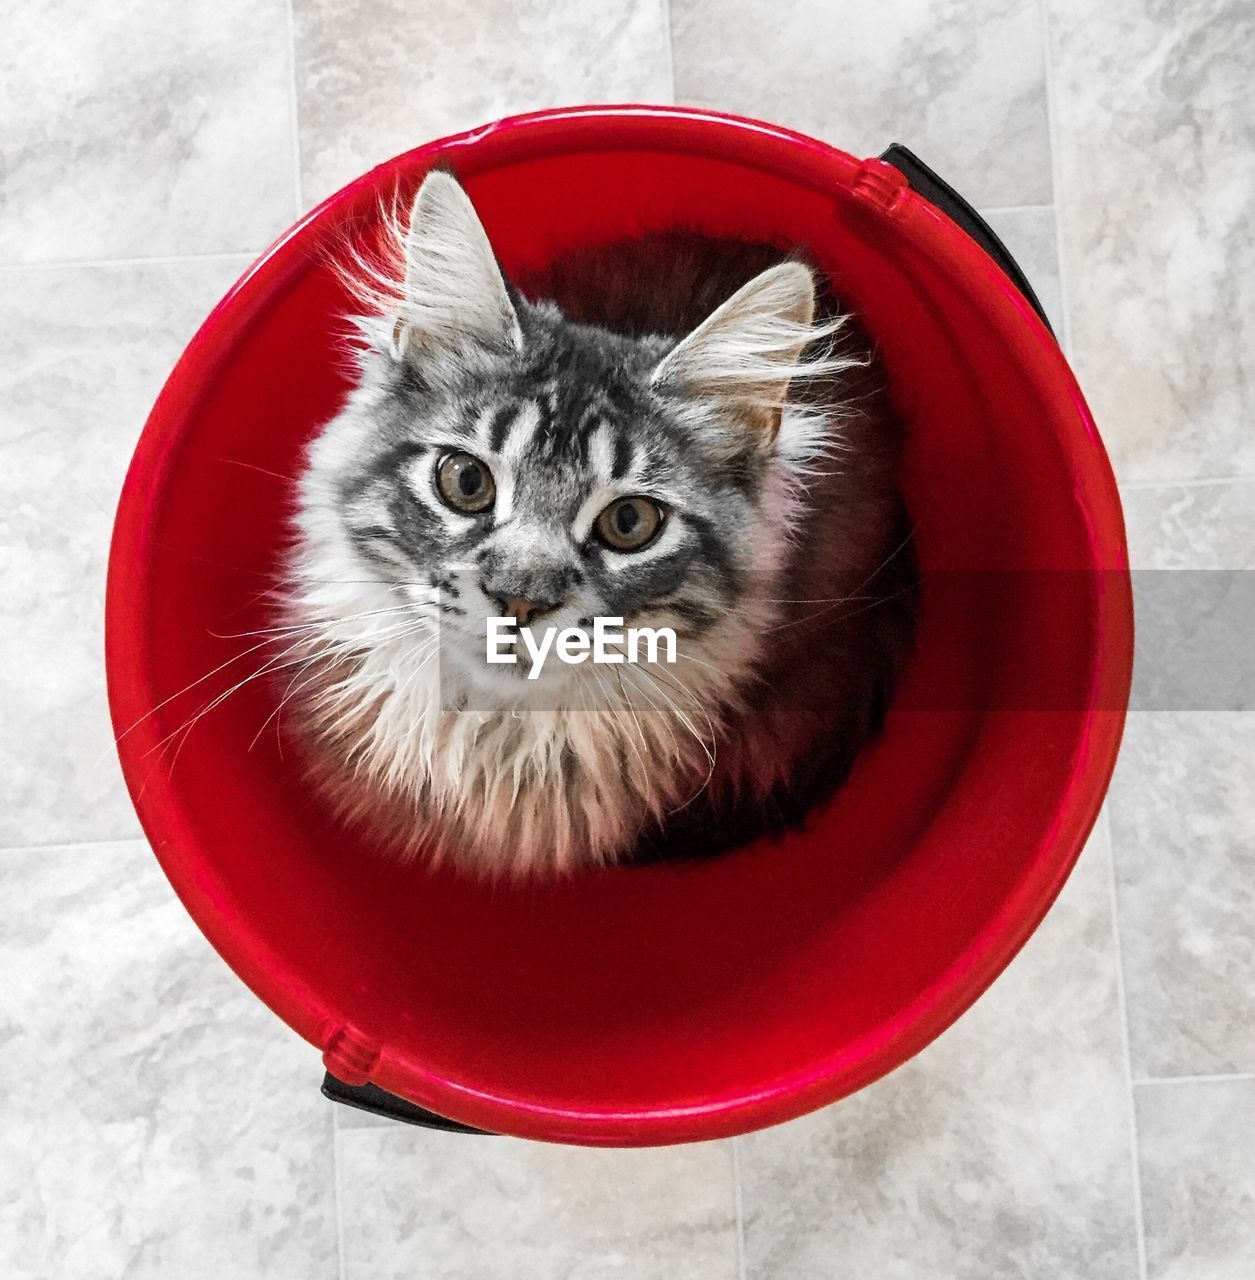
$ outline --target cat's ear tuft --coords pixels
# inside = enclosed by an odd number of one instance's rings
[[[812,329],[815,313],[815,286],[811,271],[801,263],[789,261],[765,270],[742,287],[664,357],[652,375],[651,385],[720,402],[751,429],[762,444],[774,441],[791,378],[808,371],[799,361],[804,349],[818,334]]]
[[[466,192],[451,174],[436,170],[425,178],[413,203],[404,245],[405,267],[403,294],[392,337],[393,355],[421,360],[432,349],[446,351],[469,345],[519,349],[523,341],[517,314],[484,228]]]

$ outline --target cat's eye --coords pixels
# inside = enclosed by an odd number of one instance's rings
[[[595,522],[595,529],[601,541],[614,550],[625,552],[641,550],[653,540],[665,521],[665,511],[656,503],[645,497],[624,497],[613,502],[602,511]]]
[[[491,473],[486,465],[468,453],[454,452],[444,456],[437,465],[436,480],[438,492],[447,505],[455,510],[470,514],[481,513],[491,506],[495,498],[495,485]]]

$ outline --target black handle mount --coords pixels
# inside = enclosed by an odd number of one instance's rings
[[[880,159],[898,169],[906,178],[911,189],[923,197],[951,219],[992,258],[1022,294],[1053,335],[1053,329],[1042,306],[1023,271],[997,235],[970,204],[909,149],[895,142],[881,154]]]

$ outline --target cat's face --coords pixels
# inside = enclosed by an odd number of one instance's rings
[[[455,180],[437,173],[426,180],[416,203],[407,243],[405,292],[369,354],[353,447],[326,448],[319,466],[334,466],[339,518],[362,571],[406,598],[439,638],[440,662],[457,666],[476,690],[514,697],[531,668],[522,646],[514,666],[487,662],[487,619],[505,616],[537,629],[590,628],[595,618],[621,618],[626,626],[671,627],[680,651],[699,661],[707,635],[737,629],[771,520],[771,466],[783,393],[812,321],[813,285],[807,269],[788,263],[758,276],[685,340],[631,339],[567,322],[552,305],[531,306],[508,291],[475,213]],[[552,687],[586,668],[548,662],[540,677]]]
[[[520,308],[526,338],[521,351],[493,356],[448,385],[432,384],[400,365],[382,406],[378,446],[351,467],[358,474],[344,507],[346,522],[364,557],[363,568],[407,589],[417,608],[440,609],[441,656],[489,682],[516,682],[530,671],[530,664],[498,665],[486,662],[487,618],[511,616],[536,628],[590,627],[596,617],[620,618],[628,625],[673,628],[682,647],[734,611],[760,530],[763,459],[755,450],[730,456],[703,447],[701,415],[683,412],[649,389],[649,376],[659,357],[656,343],[628,342],[589,330],[575,330],[554,314]],[[570,677],[574,668],[548,662],[539,675],[550,683]]]

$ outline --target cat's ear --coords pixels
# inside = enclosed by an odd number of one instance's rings
[[[403,298],[392,336],[393,356],[421,360],[426,353],[472,345],[519,349],[522,343],[521,328],[502,274],[485,231],[467,194],[453,176],[437,169],[425,178],[414,200],[405,241],[405,268]]]
[[[651,385],[722,402],[765,445],[774,441],[790,380],[800,370],[799,359],[807,344],[818,335],[811,328],[815,313],[814,279],[810,270],[799,262],[785,262],[766,270],[744,285],[666,355],[652,374]]]

